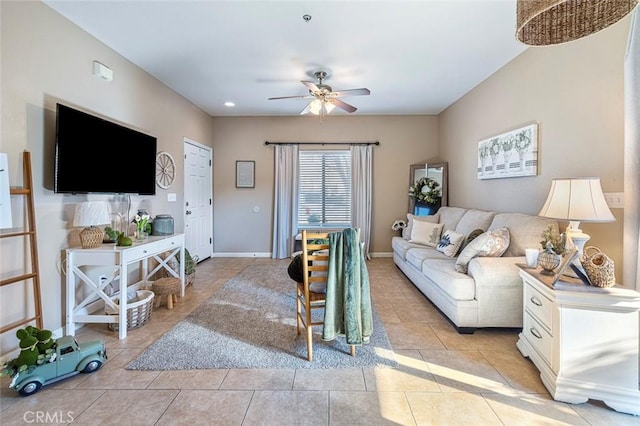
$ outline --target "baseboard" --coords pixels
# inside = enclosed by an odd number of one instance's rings
[[[393,257],[393,252],[370,252],[369,255],[373,258],[379,257],[380,258],[386,258]]]
[[[222,258],[226,257],[233,258],[231,257],[242,258],[266,258],[264,257],[271,258],[271,252],[253,253],[240,252],[238,253],[232,253],[214,252],[212,257],[218,257]]]

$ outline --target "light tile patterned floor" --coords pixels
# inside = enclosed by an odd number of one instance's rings
[[[44,423],[67,423],[91,425],[384,425],[640,425],[640,418],[615,412],[599,402],[572,405],[553,401],[541,383],[537,369],[516,350],[517,330],[478,330],[474,335],[459,335],[429,301],[424,298],[388,258],[376,258],[368,263],[374,303],[386,328],[400,365],[398,369],[298,370],[253,370],[131,371],[124,369],[142,351],[247,265],[285,261],[263,259],[213,258],[199,264],[195,283],[171,311],[163,307],[154,310],[151,321],[142,328],[131,331],[126,339],[120,340],[103,325],[92,324],[79,331],[77,340],[104,339],[108,348],[109,359],[102,369],[90,375],[80,375],[46,387],[36,394],[25,398],[7,388],[8,378],[3,378],[0,384],[0,424],[5,425]]]

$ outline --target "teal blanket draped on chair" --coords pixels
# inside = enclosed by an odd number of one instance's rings
[[[355,228],[347,228],[340,232],[329,233],[330,254],[326,295],[326,302],[322,340],[332,340],[339,336],[345,336],[347,345],[360,345],[368,342],[373,330],[369,278],[359,236],[359,230]]]

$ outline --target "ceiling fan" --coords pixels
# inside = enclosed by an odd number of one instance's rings
[[[317,79],[319,83],[315,83],[308,81],[301,81],[309,90],[309,95],[274,97],[269,98],[269,100],[288,99],[314,99],[304,109],[300,114],[302,115],[310,113],[323,116],[329,113],[336,107],[350,113],[356,112],[357,108],[336,98],[348,96],[365,95],[370,95],[370,90],[366,88],[350,89],[337,91],[333,91],[332,87],[323,83],[328,74],[324,71],[318,71],[313,74]]]

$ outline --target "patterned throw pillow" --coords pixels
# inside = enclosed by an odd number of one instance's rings
[[[462,244],[465,240],[465,235],[451,230],[446,230],[442,235],[441,239],[437,245],[436,249],[444,254],[449,257],[455,257],[460,249]]]
[[[510,242],[510,234],[508,228],[505,227],[491,232],[486,232],[482,234],[469,243],[462,251],[456,261],[455,268],[457,272],[463,273],[467,273],[468,263],[475,257],[483,256],[484,257],[500,257],[507,249]]]
[[[417,221],[414,221],[409,242],[420,244],[432,247],[436,247],[440,239],[444,224],[437,224],[415,220]]]
[[[421,216],[417,216],[407,212],[407,226],[403,230],[402,236],[406,240],[411,240],[411,233],[413,226],[414,221],[420,221],[434,223],[439,223],[440,215],[437,213],[433,215]]]

